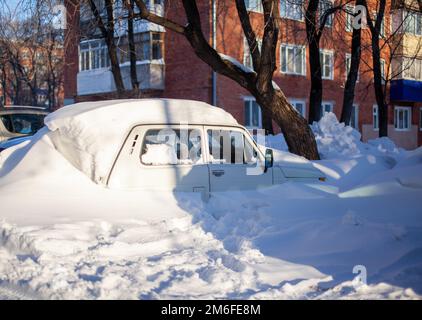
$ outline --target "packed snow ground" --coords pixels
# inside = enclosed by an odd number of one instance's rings
[[[338,123],[334,116],[329,114],[313,127],[323,160],[313,162],[328,178],[326,183],[289,183],[258,191],[214,193],[207,204],[193,194],[140,193],[110,190],[94,183],[84,174],[73,167],[53,146],[44,128],[30,141],[3,152],[0,158],[0,298],[27,299],[161,299],[165,298],[274,299],[420,299],[422,294],[422,210],[420,204],[422,193],[422,148],[409,152],[396,148],[388,139],[378,139],[366,144],[359,141],[359,133]],[[282,136],[269,137],[268,144],[279,149],[275,156],[284,159],[292,155],[285,153]],[[368,285],[358,282],[352,268],[358,265],[366,266]]]

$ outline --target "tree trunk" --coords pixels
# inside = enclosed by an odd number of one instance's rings
[[[283,133],[290,152],[300,155],[310,160],[318,160],[320,159],[314,135],[310,127],[307,123],[306,119],[301,116],[290,104],[284,94],[279,90],[275,90],[270,100],[262,99],[262,96],[255,96],[260,105],[267,111],[280,127]]]
[[[139,93],[139,83],[137,75],[136,62],[137,59],[135,46],[134,35],[133,15],[134,9],[134,1],[130,0],[130,13],[131,13],[128,19],[128,44],[130,59],[130,70],[132,89],[137,92],[137,96]]]
[[[309,99],[309,123],[311,124],[315,121],[319,121],[321,117],[321,108],[323,91],[321,67],[319,41],[320,37],[318,31],[319,29],[316,15],[319,5],[319,1],[310,1],[307,8],[305,22],[306,20],[306,29],[307,39],[309,46],[309,58],[311,77],[311,87]]]
[[[373,74],[374,78],[374,89],[377,103],[378,107],[379,117],[379,137],[388,136],[388,105],[386,102],[386,94],[384,88],[381,70],[381,59],[380,38],[381,22],[384,17],[386,5],[386,0],[380,0],[376,19],[374,23],[370,15],[366,1],[367,0],[363,0],[367,10],[367,18],[371,34],[372,41],[371,45],[372,49]]]
[[[113,4],[113,0],[105,0],[105,5],[107,13],[107,26],[105,25],[103,20],[99,12],[94,0],[90,0],[89,2],[91,9],[96,21],[97,25],[101,32],[105,40],[107,47],[108,54],[110,59],[111,69],[117,92],[119,98],[122,97],[125,89],[121,73],[119,61],[117,55],[117,47],[114,41],[114,19]]]
[[[266,135],[274,135],[273,122],[271,115],[266,109],[262,109],[262,125]]]
[[[346,124],[350,123],[353,107],[354,98],[355,94],[355,88],[358,77],[359,68],[361,56],[361,28],[354,28],[352,36],[351,56],[350,69],[347,78],[344,91],[343,100],[343,105],[341,117],[340,121]],[[362,0],[357,0],[355,5],[361,5],[363,4]]]

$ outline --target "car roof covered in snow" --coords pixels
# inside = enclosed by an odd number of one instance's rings
[[[128,126],[139,124],[177,124],[181,123],[198,124],[238,125],[237,121],[227,112],[220,108],[212,106],[203,102],[190,100],[172,99],[130,99],[128,100],[117,100],[77,103],[60,109],[46,119],[46,125],[52,125],[57,124],[69,118],[94,116],[102,125],[114,124],[115,121],[123,122]],[[100,113],[106,116],[97,118]]]
[[[150,124],[195,124],[240,126],[229,113],[220,108],[209,105],[203,102],[187,100],[167,99],[138,99],[136,100],[120,100],[93,102],[85,102],[67,106],[47,116],[44,121],[50,132],[51,138],[57,150],[63,154],[74,166],[89,176],[93,181],[100,183],[105,181],[118,152],[129,132],[135,125]]]

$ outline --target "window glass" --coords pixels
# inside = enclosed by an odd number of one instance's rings
[[[325,79],[333,79],[333,53],[331,52],[324,51],[320,51],[320,59],[322,71],[322,78]]]
[[[409,130],[410,128],[410,121],[411,117],[410,108],[406,107],[397,107],[396,106],[394,115],[395,115],[394,119],[395,129],[400,130]]]
[[[262,124],[262,120],[261,109],[259,105],[254,99],[249,98],[244,100],[244,110],[245,120],[244,122],[246,127],[255,128],[261,128]]]
[[[256,163],[257,159],[257,152],[253,146],[247,140],[242,132],[236,131],[214,129],[216,130],[207,130],[209,145],[210,163],[225,164],[249,164]]]
[[[419,117],[419,127],[421,131],[422,129],[422,108],[420,108]]]
[[[162,129],[156,129],[148,130],[145,136],[142,148],[141,157],[142,163],[148,165],[171,165],[194,164],[203,164],[201,145],[201,133],[199,129],[183,130],[167,128]]]
[[[297,20],[302,20],[303,18],[303,7],[302,9],[303,4],[303,0],[281,0],[280,5],[280,13],[281,17]]]
[[[373,128],[376,130],[380,129],[379,128],[378,107],[379,106],[375,105],[373,107]]]
[[[280,53],[281,53],[281,72],[283,73],[292,74],[305,75],[305,69],[304,65],[305,61],[305,51],[304,47],[300,46],[288,45],[282,45]]]
[[[263,12],[262,0],[245,0],[245,5],[248,11]]]

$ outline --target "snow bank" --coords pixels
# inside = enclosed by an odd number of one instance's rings
[[[313,130],[320,154],[324,158],[343,156],[349,156],[359,154],[363,144],[360,142],[361,134],[353,128],[342,123],[339,123],[335,114],[330,112],[328,112],[323,116],[319,122],[314,122],[311,129]]]
[[[53,132],[50,136],[56,148],[77,168],[97,183],[105,182],[106,178],[118,152],[129,132],[137,124],[197,124],[238,125],[235,119],[228,113],[223,110],[198,101],[163,99],[143,99],[141,100],[119,100],[113,101],[80,103],[62,108],[46,117],[45,122],[46,126]]]
[[[397,147],[391,139],[384,137],[370,140],[366,143],[361,142],[361,134],[354,128],[339,122],[335,114],[330,112],[324,114],[320,121],[312,123],[311,128],[314,134],[319,152],[322,159],[338,159],[342,157],[347,158],[362,155],[387,156],[397,160],[405,154],[405,150]],[[288,147],[283,135],[279,134],[275,136],[270,135],[266,137],[266,146],[272,148],[284,151],[288,151]]]

